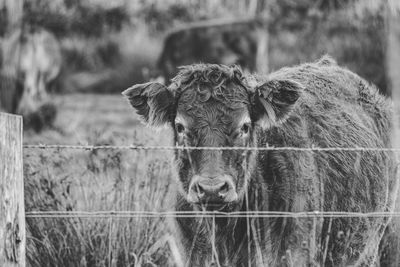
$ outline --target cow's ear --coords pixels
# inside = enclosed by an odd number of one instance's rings
[[[295,81],[282,79],[284,80],[269,80],[257,86],[254,93],[253,104],[253,117],[257,124],[265,129],[282,122],[286,120],[303,90],[303,86]]]
[[[162,84],[154,82],[150,82],[148,83],[135,85],[129,88],[122,93],[129,101],[133,108],[135,108],[138,115],[140,115],[143,120],[147,125],[152,126],[161,126],[173,120],[173,117],[175,113],[175,99],[172,92],[168,90],[166,86]]]

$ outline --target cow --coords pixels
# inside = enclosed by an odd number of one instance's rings
[[[323,148],[336,147],[385,148],[390,146],[392,110],[390,101],[378,93],[377,88],[349,70],[340,66],[328,55],[317,61],[281,69],[266,76],[243,74],[239,67],[210,64],[196,64],[183,67],[168,87],[154,82],[135,85],[122,93],[147,125],[154,127],[168,125],[174,132],[175,158],[179,187],[176,197],[175,210],[197,213],[218,211],[227,213],[267,211],[274,212],[300,212],[323,211],[356,212],[393,211],[399,184],[394,155],[388,151],[330,151],[282,149],[282,147],[306,148],[319,147]],[[183,252],[188,266],[290,266],[372,266],[380,260],[380,244],[391,217],[331,217],[301,218],[279,217],[191,217],[183,218],[179,216],[174,220]],[[253,148],[276,148],[259,150]],[[233,151],[226,147],[237,147]]]
[[[26,126],[32,126],[36,131],[40,131],[44,125],[52,124],[55,118],[56,108],[49,100],[47,92],[51,84],[56,78],[60,72],[62,60],[60,46],[57,40],[53,34],[46,30],[41,28],[28,28],[26,29],[13,31],[2,40],[1,47],[2,61],[0,75],[0,91],[1,103],[0,107],[3,111],[20,114],[25,117]]]
[[[236,20],[223,19],[211,20],[192,23],[182,27],[175,29],[168,34],[165,39],[163,49],[156,66],[166,82],[178,73],[178,66],[191,64],[198,62],[223,64],[227,65],[236,64],[249,71],[257,71],[261,72],[266,71],[267,65],[267,32],[264,26],[265,24],[262,18],[245,18]]]

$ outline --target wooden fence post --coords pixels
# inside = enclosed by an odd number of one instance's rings
[[[25,219],[24,196],[23,174],[22,151],[22,116],[0,113],[0,266],[5,267],[25,266]]]

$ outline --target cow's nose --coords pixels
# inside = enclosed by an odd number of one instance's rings
[[[231,176],[224,176],[213,178],[207,178],[196,176],[193,180],[189,188],[188,201],[196,203],[210,203],[214,204],[227,203],[235,201],[238,197]]]

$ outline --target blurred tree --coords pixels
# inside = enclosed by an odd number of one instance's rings
[[[195,14],[190,5],[186,4],[177,3],[173,3],[169,5],[159,6],[153,3],[149,5],[144,4],[138,13],[138,17],[142,19],[145,24],[149,27],[150,31],[157,33],[165,31],[173,27],[177,23],[175,22],[184,23],[190,22],[198,19],[198,14],[202,12]]]
[[[44,27],[51,31],[59,37],[63,37],[68,35],[75,34],[82,35],[87,37],[92,36],[100,36],[104,33],[112,31],[120,31],[124,23],[129,23],[130,18],[126,9],[122,6],[107,8],[100,6],[92,6],[84,2],[76,0],[65,0],[57,3],[47,0],[32,0],[25,2],[24,9],[24,22],[31,27]]]
[[[113,4],[105,0],[25,0],[24,15],[25,26],[34,27],[44,27],[55,33],[58,37],[67,38],[73,35],[85,39],[94,37],[98,40],[106,37],[110,32],[121,30],[124,25],[130,25],[132,30],[138,32],[150,32],[152,38],[159,39],[167,32],[178,26],[197,21],[218,18],[239,18],[255,16],[264,18],[265,31],[269,31],[269,37],[267,41],[269,47],[270,69],[276,69],[283,66],[316,59],[325,53],[329,53],[338,60],[339,64],[345,65],[365,78],[375,83],[384,91],[386,86],[384,56],[385,48],[384,19],[382,7],[383,0],[243,0],[155,0],[119,1],[121,4]],[[6,11],[0,4],[0,34],[4,31],[4,15]],[[364,8],[367,2],[377,3],[374,8]],[[14,0],[0,0],[0,3],[5,2]]]
[[[21,19],[23,14],[23,10],[22,8],[23,4],[23,0],[0,0],[0,36],[5,36],[6,32],[10,32],[16,28],[20,27],[21,23]]]
[[[374,8],[366,6],[366,1],[346,0],[330,1],[318,0],[303,0],[299,1],[289,0],[273,1],[270,6],[270,22],[269,26],[270,36],[270,64],[272,69],[301,62],[314,60],[326,53],[331,54],[340,64],[348,67],[368,80],[378,85],[382,92],[386,93],[385,65],[384,61],[385,49],[384,16],[382,5],[383,1],[375,1]]]

